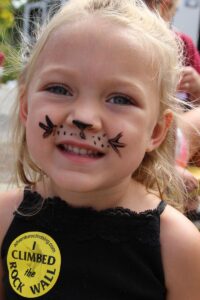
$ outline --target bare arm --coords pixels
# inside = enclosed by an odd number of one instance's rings
[[[200,273],[200,234],[193,224],[182,215],[171,207],[167,207],[161,218],[161,246],[165,276],[167,291],[167,300],[175,300],[179,299],[184,300],[200,300],[200,287],[199,283]]]
[[[14,190],[16,191],[2,192],[0,194],[0,250],[5,235],[8,229],[8,228],[12,221],[13,217],[13,213],[19,205],[20,202],[22,198],[22,192],[19,190]],[[3,275],[2,261],[0,256],[0,299],[3,300],[5,299],[4,294],[2,281]]]

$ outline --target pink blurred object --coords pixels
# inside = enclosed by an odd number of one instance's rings
[[[1,52],[0,53],[0,66],[2,66],[4,62],[5,58],[4,54]]]
[[[176,164],[184,168],[187,166],[188,154],[188,147],[187,142],[184,135],[183,134],[180,128],[177,128],[176,135],[176,153],[175,158],[176,156]]]

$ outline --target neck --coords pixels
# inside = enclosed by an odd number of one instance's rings
[[[62,189],[54,184],[48,179],[44,184],[42,183],[39,184],[37,189],[43,197],[52,197],[57,196],[68,203],[70,205],[78,207],[91,207],[97,210],[101,210],[105,209],[112,208],[119,206],[124,207],[130,207],[129,202],[134,203],[134,198],[139,199],[138,194],[139,190],[141,190],[141,185],[136,182],[131,178],[130,179],[122,182],[114,186],[106,188],[102,190],[98,190],[87,192],[79,192],[68,190]],[[144,190],[144,187],[142,187],[142,190]],[[140,187],[139,189],[138,184]]]

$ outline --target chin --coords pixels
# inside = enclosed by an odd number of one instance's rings
[[[63,191],[67,191],[77,193],[85,193],[92,192],[101,188],[99,183],[98,183],[93,180],[95,179],[90,176],[82,176],[78,178],[75,177],[77,176],[60,176],[62,177],[55,178],[52,180],[55,186],[59,189]]]

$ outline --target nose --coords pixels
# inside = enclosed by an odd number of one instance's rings
[[[81,121],[77,120],[73,120],[72,122],[79,130],[80,128],[80,136],[82,139],[86,139],[86,137],[84,131],[86,129],[92,128],[93,125],[91,124],[85,123]]]
[[[81,121],[77,120],[73,120],[72,122],[75,126],[81,130],[85,130],[86,128],[90,129],[88,128],[92,128],[93,125],[91,124],[85,123]]]
[[[96,132],[101,131],[103,126],[103,122],[104,116],[103,111],[101,105],[94,97],[95,96],[87,95],[85,96],[79,97],[72,105],[68,111],[67,114],[66,118],[66,122],[69,126],[73,126],[77,127],[80,131],[89,130]]]

